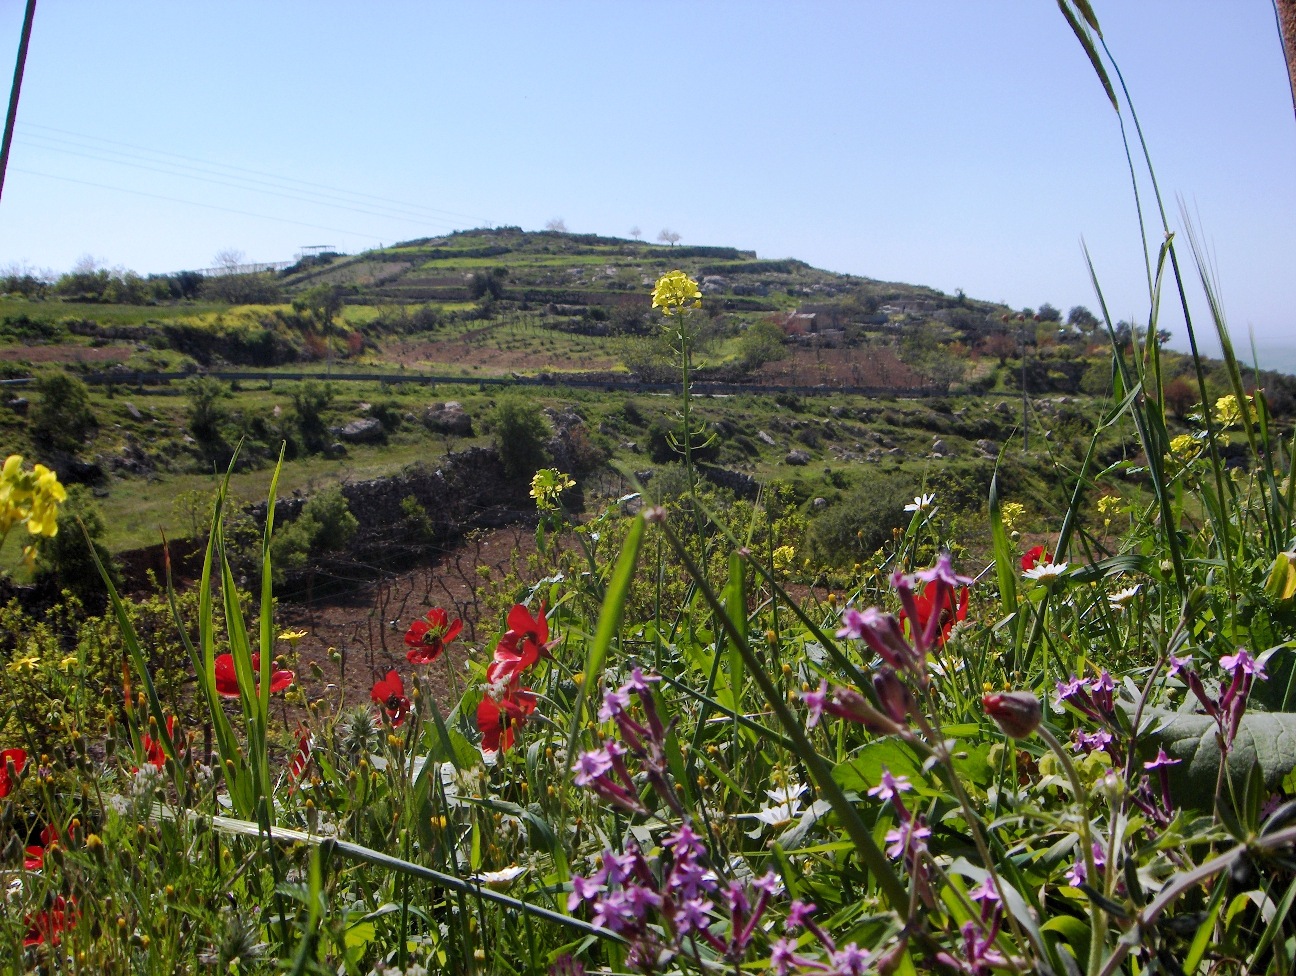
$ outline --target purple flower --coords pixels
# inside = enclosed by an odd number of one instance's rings
[[[805,692],[801,695],[808,709],[807,728],[813,728],[820,721],[826,706],[828,695],[827,684],[826,680],[821,679],[818,689],[814,691]]]
[[[1267,676],[1264,671],[1263,665],[1250,655],[1246,649],[1240,647],[1236,654],[1223,657],[1219,660],[1221,667],[1232,673],[1235,678],[1242,674],[1253,676],[1261,680],[1266,680]]]
[[[810,903],[799,900],[794,900],[789,908],[785,924],[786,930],[792,932],[805,926],[817,907],[814,903]]]
[[[602,748],[583,752],[579,756],[575,768],[574,782],[579,786],[586,786],[607,774],[612,768],[612,758],[606,748]]]
[[[770,962],[773,971],[779,976],[786,976],[794,966],[799,964],[795,954],[796,940],[785,937],[777,940],[772,947]]]
[[[708,914],[713,907],[713,902],[699,898],[691,898],[685,900],[675,913],[674,920],[681,934],[705,931],[709,926],[711,920]]]
[[[650,677],[645,675],[640,667],[636,667],[632,670],[630,680],[623,686],[622,691],[632,691],[641,696],[651,694],[651,685],[660,681],[660,676],[654,675]]]
[[[842,948],[829,954],[829,959],[834,974],[842,974],[842,976],[862,976],[868,966],[869,954],[854,943],[849,943]]]
[[[580,876],[573,875],[571,881],[572,889],[568,898],[567,907],[569,912],[573,911],[583,903],[587,901],[591,901],[607,889],[605,885],[599,882],[595,878],[584,878]]]
[[[1093,733],[1087,733],[1081,730],[1076,731],[1075,751],[1090,752],[1106,748],[1112,743],[1113,738],[1110,732],[1101,729]]]
[[[1183,760],[1177,759],[1171,759],[1166,753],[1164,748],[1160,748],[1155,759],[1144,763],[1144,768],[1150,770],[1157,769],[1178,764]]]
[[[974,581],[972,578],[959,575],[953,570],[951,554],[947,551],[943,551],[938,557],[935,565],[929,569],[920,571],[915,574],[916,578],[928,583],[939,581],[951,587],[971,585]]]
[[[984,906],[998,904],[1001,898],[988,875],[982,882],[969,893],[969,897],[972,901],[980,903]]]
[[[1177,657],[1172,654],[1169,658],[1169,667],[1167,673],[1167,677],[1174,677],[1182,671],[1190,668],[1192,664],[1192,656]]]
[[[676,860],[681,861],[706,854],[706,847],[702,837],[693,830],[687,821],[680,825],[677,831],[668,837],[662,842],[662,846],[673,850]]]
[[[605,721],[616,717],[629,708],[630,704],[629,694],[623,689],[607,690],[598,714],[600,721]]]
[[[1054,700],[1055,705],[1059,707],[1064,703],[1080,695],[1088,686],[1088,682],[1073,673],[1067,681],[1058,681],[1056,685],[1056,694]]]
[[[916,817],[904,822],[897,828],[888,831],[885,837],[888,855],[894,859],[925,847],[925,841],[930,836],[931,830],[920,823]]]
[[[867,790],[867,795],[875,797],[884,802],[901,793],[909,791],[912,787],[907,777],[903,776],[895,777],[887,767],[883,766],[881,783]]]

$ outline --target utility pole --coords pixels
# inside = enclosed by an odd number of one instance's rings
[[[20,43],[8,107],[2,143],[0,143],[0,194],[2,194],[3,186],[16,118],[20,92],[36,3],[36,0],[27,0],[26,10],[21,35]]]

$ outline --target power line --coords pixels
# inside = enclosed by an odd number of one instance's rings
[[[261,219],[291,224],[376,240],[382,240],[377,235],[300,221],[211,204],[137,190],[14,167],[11,171],[34,176],[156,199],[174,203],[226,212]]]
[[[369,200],[382,204],[388,204],[407,211],[421,211],[469,221],[478,224],[485,223],[484,219],[477,216],[341,188],[277,174],[185,155],[105,138],[81,134],[58,128],[24,121],[19,125],[23,129],[40,129],[87,142],[96,142],[159,156],[164,156],[200,165],[235,171],[286,183],[292,183],[335,194]]]
[[[430,223],[442,227],[454,226],[438,219],[409,216],[360,208],[343,203],[337,203],[283,192],[279,190],[267,190],[206,176],[192,175],[142,163],[113,159],[91,153],[31,143],[29,135],[20,140],[22,145],[65,154],[176,177],[263,194],[269,196],[354,212],[367,215],[413,223],[425,226]]]

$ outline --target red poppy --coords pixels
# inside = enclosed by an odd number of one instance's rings
[[[46,825],[41,832],[41,845],[27,845],[24,852],[24,866],[26,870],[37,870],[42,868],[44,855],[59,842],[58,832],[53,825]],[[72,829],[69,825],[68,835],[70,839]]]
[[[484,753],[495,753],[508,750],[513,745],[515,729],[526,723],[527,718],[536,708],[537,696],[530,688],[518,688],[516,683],[511,683],[497,702],[488,695],[481,700],[477,712],[478,725],[482,735],[481,748]]]
[[[9,766],[12,762],[15,776],[21,772],[25,765],[26,759],[26,752],[20,748],[10,748],[0,752],[0,798],[6,797],[11,791],[16,781],[10,777]]]
[[[289,779],[294,783],[299,780],[308,766],[313,748],[313,736],[310,730],[303,725],[299,725],[297,731],[299,738],[297,750],[289,766]]]
[[[1026,551],[1021,558],[1021,567],[1024,572],[1033,569],[1042,562],[1047,563],[1051,563],[1054,557],[1052,553],[1048,553],[1043,545],[1038,545]]]
[[[53,900],[49,907],[33,916],[28,916],[24,919],[27,929],[23,944],[26,948],[46,943],[57,944],[61,933],[68,926],[75,923],[77,913],[74,899],[66,899],[60,895]]]
[[[216,690],[221,696],[234,698],[239,697],[239,686],[232,654],[225,653],[217,656],[214,662],[214,670]],[[277,693],[289,687],[295,679],[294,672],[287,670],[272,671],[270,689],[271,693]],[[255,680],[259,683],[260,666],[259,661],[259,653],[253,653],[251,660]]]
[[[949,591],[948,602],[939,609],[940,632],[936,642],[941,645],[947,641],[956,622],[965,621],[967,617],[969,594],[968,588],[965,586]],[[934,598],[928,591],[932,588],[927,583],[921,593],[917,594],[914,599],[917,616],[916,626],[919,631],[925,631],[934,609]],[[906,613],[902,610],[899,616],[902,621],[906,619]],[[953,603],[957,594],[957,606]]]
[[[402,724],[410,708],[410,701],[404,694],[403,680],[395,670],[390,670],[386,676],[375,683],[371,691],[371,699],[381,707],[386,717],[394,727]]]
[[[493,683],[512,680],[534,664],[539,658],[548,656],[548,630],[544,604],[542,600],[537,617],[532,617],[523,604],[517,604],[510,611],[507,620],[509,627],[494,651],[494,659],[487,671],[487,680]]]
[[[447,644],[454,640],[462,630],[462,621],[457,618],[451,622],[445,609],[438,607],[429,610],[424,617],[414,621],[405,636],[405,642],[410,648],[407,652],[407,659],[414,664],[427,664],[433,662],[442,652]]]
[[[160,770],[165,766],[166,754],[162,741],[154,739],[146,733],[144,737],[143,744],[146,760]],[[167,731],[173,742],[175,741],[175,715],[167,716]]]

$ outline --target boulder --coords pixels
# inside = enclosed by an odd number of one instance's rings
[[[471,436],[473,432],[472,420],[459,402],[453,400],[447,402],[429,405],[424,412],[423,423],[430,429],[439,433],[460,436]]]
[[[343,426],[338,434],[340,440],[352,443],[369,443],[380,441],[384,435],[384,429],[381,421],[376,418],[370,417],[352,421]]]
[[[809,453],[800,449],[790,451],[785,458],[785,463],[795,466],[803,466],[809,463],[811,457]]]
[[[759,430],[756,435],[757,439],[767,446],[775,446],[776,442],[773,437],[763,430]]]

